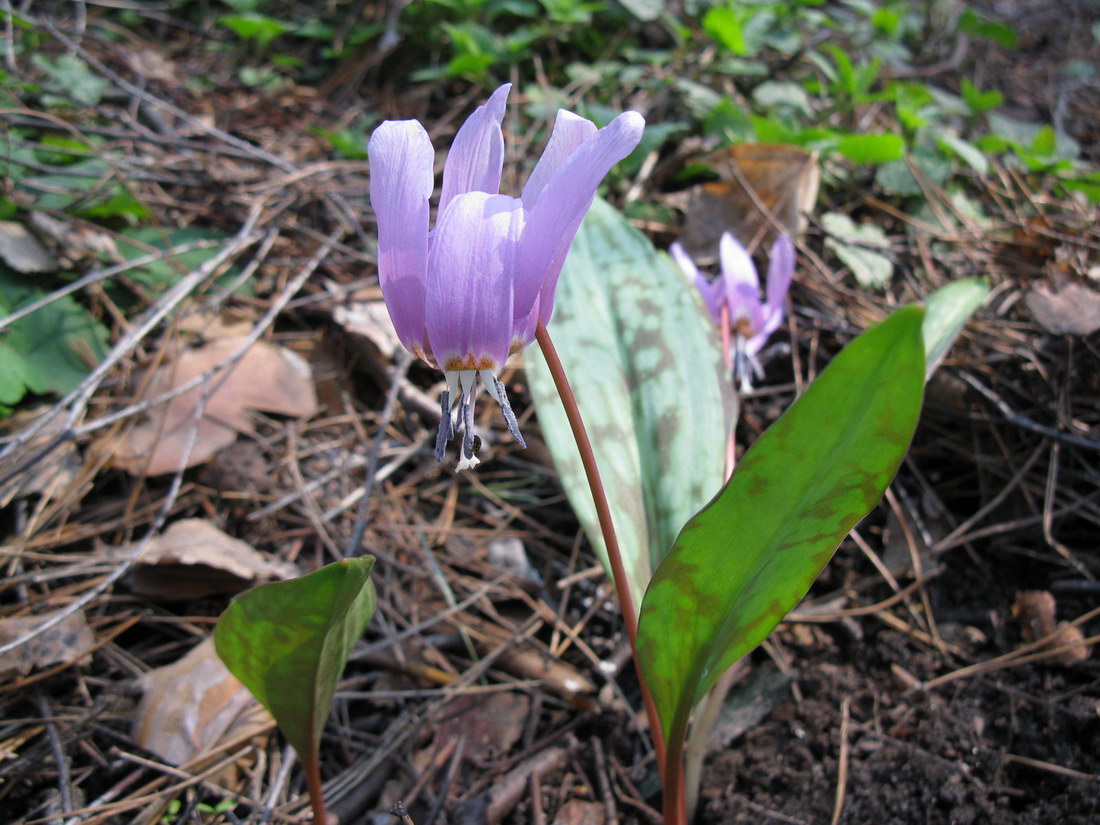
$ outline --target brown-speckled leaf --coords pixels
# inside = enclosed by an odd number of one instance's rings
[[[578,234],[560,280],[550,332],[570,380],[594,448],[608,496],[635,604],[639,604],[652,572],[688,518],[698,511],[722,486],[730,402],[730,383],[711,321],[695,289],[669,259],[605,202],[597,199]],[[534,346],[527,351],[527,371],[540,425],[574,510],[606,566],[606,555],[588,484],[559,398],[542,356]]]
[[[338,561],[301,578],[267,584],[250,590],[232,602],[220,618],[215,631],[215,648],[225,665],[271,713],[289,742],[307,764],[313,757],[331,707],[336,685],[353,645],[360,637],[375,608],[375,593],[370,577],[375,558],[365,556]]]
[[[911,307],[902,309],[849,344],[786,413],[755,442],[720,495],[686,525],[655,574],[640,609],[638,655],[655,700],[669,746],[668,760],[678,759],[691,710],[731,663],[759,644],[808,589],[846,534],[877,503],[904,456],[918,420],[924,381],[923,309]]]

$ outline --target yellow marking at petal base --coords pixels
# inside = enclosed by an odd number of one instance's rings
[[[498,365],[492,357],[484,356],[477,357],[469,355],[464,358],[455,356],[448,359],[444,365],[443,370],[448,373],[454,371],[477,370],[489,370],[494,372],[498,369]]]

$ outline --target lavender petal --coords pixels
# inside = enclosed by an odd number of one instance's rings
[[[613,166],[634,150],[642,136],[645,121],[637,112],[628,112],[618,116],[606,127],[584,142],[555,169],[530,210],[520,243],[519,265],[515,282],[516,295],[515,308],[517,317],[527,315],[537,295],[540,299],[540,319],[547,323],[552,315],[554,293],[563,263],[582,220],[592,202],[599,184]]]
[[[479,192],[469,192],[456,197],[442,214],[435,229],[428,264],[425,317],[428,336],[435,359],[444,370],[483,368],[499,369],[507,358],[512,340],[513,316],[512,276],[515,269],[518,240],[523,224],[522,204],[518,199]]]
[[[429,201],[434,185],[433,175],[434,151],[425,130],[417,121],[384,121],[373,134],[368,145],[371,166],[370,199],[378,224],[378,273],[385,302],[398,336],[406,348],[415,353],[424,348],[424,331],[425,278],[428,254]]]
[[[444,167],[442,191],[439,206],[440,215],[454,197],[467,192],[480,191],[492,194],[498,194],[504,154],[504,146],[501,125],[511,84],[507,83],[498,88],[490,97],[487,103],[477,108],[458,131],[453,142]]]

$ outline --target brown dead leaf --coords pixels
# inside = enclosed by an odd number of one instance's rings
[[[198,420],[195,441],[185,465],[191,467],[206,462],[218,451],[233,443],[238,433],[251,431],[251,411],[263,411],[306,418],[317,411],[317,402],[309,366],[298,354],[260,340],[252,345],[237,363],[213,377],[202,417]],[[194,415],[203,393],[201,385],[159,407],[121,438],[106,446],[112,453],[112,465],[136,475],[157,475],[176,471],[182,462],[194,423]],[[162,365],[148,381],[143,397],[151,398],[184,384],[225,362],[246,340],[243,335],[218,339],[201,346],[186,349],[173,362]]]
[[[135,743],[157,755],[170,764],[182,765],[215,748],[219,743],[246,736],[251,732],[258,735],[275,724],[270,715],[226,668],[216,654],[212,638],[207,638],[176,663],[148,672],[140,680],[143,696],[135,715],[132,733]]]
[[[1056,623],[1056,603],[1053,595],[1047,591],[1023,591],[1018,593],[1012,609],[1012,616],[1019,622],[1024,640],[1030,642],[1054,636],[1044,647],[1058,647],[1083,641],[1084,637],[1081,630],[1064,622]],[[1089,655],[1089,649],[1083,645],[1063,652],[1054,660],[1067,665],[1086,660]]]
[[[604,825],[606,818],[605,806],[599,802],[576,800],[567,801],[557,812],[552,825]]]
[[[350,303],[336,306],[333,311],[333,320],[348,331],[366,338],[371,341],[386,358],[392,360],[403,348],[397,336],[385,305],[381,300]]]
[[[508,754],[522,735],[530,704],[529,697],[521,693],[501,692],[487,696],[475,694],[460,695],[449,701],[444,710],[444,720],[440,725],[436,739],[442,743],[455,739],[464,738],[467,743],[464,752],[469,758],[479,761],[490,760]]]
[[[204,519],[185,519],[174,523],[152,540],[137,558],[128,579],[130,588],[143,595],[167,599],[188,599],[220,594],[235,594],[264,580],[293,578],[300,573],[293,564],[269,559],[246,543],[231,537]]]
[[[39,432],[0,463],[0,474],[33,459],[32,467],[15,475],[5,484],[0,486],[0,507],[6,507],[12,500],[38,494],[49,500],[70,489],[72,503],[78,503],[92,486],[88,478],[77,488],[69,489],[80,475],[84,460],[75,445],[69,440],[41,458],[41,452],[65,429],[65,416],[56,414],[56,409],[38,409],[18,412],[5,422],[0,434],[18,433],[36,424],[40,416],[52,414],[52,418]]]
[[[83,611],[77,611],[63,620],[58,624],[4,655],[0,668],[0,677],[6,677],[12,674],[24,675],[36,668],[41,668],[60,663],[71,663],[86,664],[90,661],[90,652],[95,644],[95,638],[85,619]],[[25,635],[55,616],[59,611],[31,616],[0,619],[0,644],[6,644]]]
[[[58,261],[23,224],[9,221],[0,221],[0,259],[11,269],[24,274],[57,271]]]
[[[712,154],[700,160],[717,170],[720,180],[699,185],[689,190],[686,206],[686,218],[679,240],[692,257],[704,264],[715,261],[721,234],[728,230],[747,246],[757,243],[763,248],[769,247],[777,235],[772,219],[793,239],[802,232],[806,223],[804,214],[813,211],[820,183],[820,172],[816,155],[798,147],[778,144],[741,144]]]
[[[1043,283],[1029,291],[1026,298],[1026,303],[1035,321],[1050,332],[1060,335],[1064,334],[1086,336],[1100,329],[1100,293],[1081,284],[1070,282],[1057,291]]]

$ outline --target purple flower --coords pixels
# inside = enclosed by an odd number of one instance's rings
[[[711,282],[702,274],[680,244],[675,242],[670,249],[672,257],[688,277],[693,279],[716,323],[727,323],[734,334],[734,346],[730,347],[729,365],[738,381],[742,392],[751,391],[751,379],[763,377],[763,369],[756,357],[770,336],[781,324],[784,314],[785,297],[790,286],[795,264],[795,251],[790,238],[784,233],[773,244],[769,259],[765,301],[761,302],[759,280],[757,270],[749,254],[731,233],[724,232],[720,242],[720,276]]]
[[[434,151],[425,129],[416,120],[384,121],[372,135],[368,148],[371,167],[370,195],[378,226],[378,270],[383,295],[398,337],[410,352],[444,371],[448,385],[441,398],[442,418],[435,447],[439,461],[455,432],[451,409],[456,403],[464,431],[460,469],[478,463],[473,453],[472,410],[480,381],[499,404],[515,441],[525,447],[498,373],[511,353],[519,352],[534,339],[537,324],[551,318],[555,288],[568,250],[605,174],[639,144],[645,122],[635,111],[621,114],[603,129],[569,111],[560,110],[547,146],[518,199],[498,194],[504,153],[501,125],[510,84],[503,85],[469,117],[457,133],[444,167],[442,188],[434,230],[429,231],[429,201],[434,189]]]

